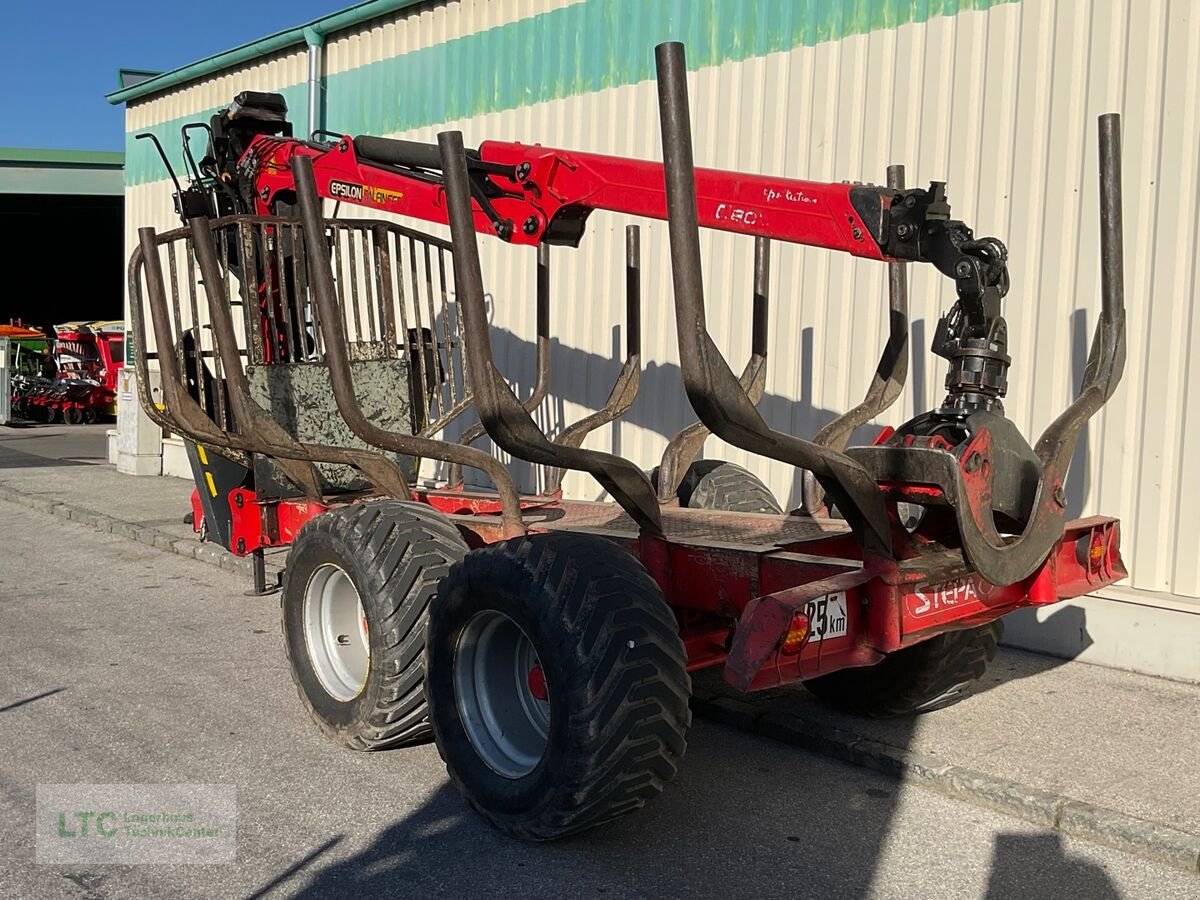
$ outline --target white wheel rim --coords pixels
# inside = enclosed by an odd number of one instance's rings
[[[323,564],[314,571],[305,589],[303,605],[303,623],[306,645],[313,669],[321,685],[330,696],[342,702],[353,700],[365,686],[370,663],[370,646],[365,614],[357,589],[345,571],[334,564]]]

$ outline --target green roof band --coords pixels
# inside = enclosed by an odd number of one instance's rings
[[[799,43],[810,44],[843,36],[923,21],[939,16],[951,16],[963,10],[982,9],[1018,0],[750,0],[734,0],[728,3],[702,3],[709,11],[709,26],[736,19],[793,21],[808,32]],[[116,105],[181,85],[296,46],[322,44],[325,36],[421,3],[426,0],[368,0],[362,3],[167,72],[106,95],[107,101]],[[701,17],[679,0],[638,0],[632,10],[646,18],[644,7],[659,7],[648,14],[653,19],[664,15],[673,19],[690,19],[694,24],[688,37],[699,37],[703,43],[715,30],[698,24]],[[735,59],[758,54],[753,47],[744,47],[749,53],[734,54]],[[611,26],[622,21],[603,16]],[[629,42],[622,42],[627,54]],[[598,6],[591,2],[577,5]]]
[[[687,45],[689,69],[697,69],[793,49],[1016,2],[1010,0],[646,0],[585,0],[395,56],[383,58],[324,76],[326,127],[350,134],[391,134],[654,79],[652,46],[664,40],[681,40]],[[127,133],[126,183],[136,185],[165,177],[153,147]],[[181,124],[211,115],[214,109],[150,126],[173,161],[182,155]],[[278,85],[293,110],[303,110],[307,84]],[[368,10],[368,3],[347,12]]]

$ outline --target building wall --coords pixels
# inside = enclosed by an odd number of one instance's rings
[[[1027,435],[1035,437],[1069,401],[1082,372],[1099,307],[1096,116],[1109,110],[1123,112],[1128,359],[1124,384],[1082,436],[1067,490],[1070,512],[1120,515],[1131,579],[1110,595],[1185,607],[1200,594],[1200,504],[1200,415],[1200,329],[1196,284],[1200,203],[1200,18],[1190,5],[1159,0],[881,1],[866,3],[703,0],[645,3],[640,0],[466,0],[422,5],[327,40],[325,127],[432,141],[439,129],[461,128],[469,145],[488,139],[514,139],[652,159],[660,158],[651,47],[665,38],[688,44],[697,164],[823,180],[882,181],[888,163],[905,163],[911,185],[946,179],[955,215],[1009,243],[1013,283],[1007,304],[1013,365],[1007,411]],[[772,265],[771,369],[761,410],[772,425],[804,436],[857,402],[868,385],[886,327],[885,267],[814,250],[776,245]],[[553,394],[540,416],[551,433],[602,404],[621,360],[624,216],[596,213],[580,251],[555,250]],[[649,468],[673,431],[689,420],[677,363],[665,226],[643,221],[644,371],[640,400],[626,419],[591,436],[588,446],[623,453]],[[243,89],[284,90],[300,121],[304,116],[304,51],[293,53],[129,106],[127,127],[178,130],[178,119],[215,108]],[[485,241],[483,271],[493,298],[497,363],[526,391],[533,374],[533,252]],[[702,240],[711,329],[737,370],[748,351],[752,245],[746,237],[706,234]],[[953,301],[952,287],[925,266],[911,276],[913,355],[909,384],[901,401],[875,424],[896,424],[940,401],[945,368],[926,351],[938,317]],[[126,222],[130,245],[140,224],[171,226],[169,186],[136,162],[131,145]],[[788,467],[710,441],[705,452],[733,460],[763,475],[785,505],[799,503],[800,476]],[[573,496],[600,496],[589,477],[572,473],[564,486]]]

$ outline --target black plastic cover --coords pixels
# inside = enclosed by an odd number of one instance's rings
[[[286,100],[281,94],[255,91],[243,91],[236,95],[228,110],[228,117],[232,120],[248,118],[262,121],[285,122],[288,110]]]

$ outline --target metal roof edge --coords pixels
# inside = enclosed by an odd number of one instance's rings
[[[120,104],[187,83],[262,56],[302,44],[320,44],[326,35],[416,4],[425,0],[367,0],[352,7],[323,16],[308,23],[285,30],[163,73],[138,84],[104,95],[109,104]]]
[[[124,165],[125,155],[123,151],[101,151],[0,147],[0,165],[42,164],[57,165],[120,168]]]

